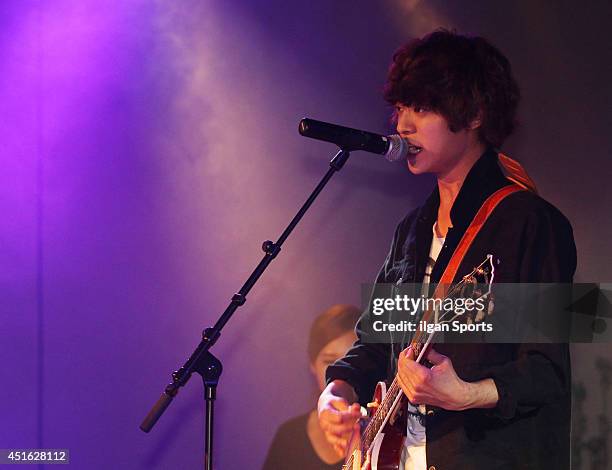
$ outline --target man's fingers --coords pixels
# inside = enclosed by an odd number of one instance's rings
[[[403,351],[400,355],[398,363],[398,368],[399,372],[404,374],[406,379],[407,378],[411,377],[423,379],[428,373],[429,369],[409,358],[409,355],[408,349]],[[403,382],[407,383],[407,379]]]
[[[329,404],[336,410],[341,411],[345,411],[349,409],[349,405],[347,401],[343,398],[337,397],[339,398],[334,398],[329,401]]]
[[[447,356],[441,354],[436,351],[432,348],[430,346],[426,352],[426,358],[431,364],[435,365],[439,364],[443,362],[447,359]]]
[[[404,358],[415,361],[414,360],[414,348],[411,346],[408,347],[402,351],[401,356],[404,356]]]
[[[342,413],[330,407],[327,407],[321,411],[320,416],[320,420],[324,422],[332,424],[337,423],[342,423]]]
[[[325,432],[325,436],[328,441],[332,444],[333,448],[340,457],[345,457],[347,453],[348,446],[352,433],[346,433],[340,436],[336,435],[332,433]],[[352,429],[349,427],[348,429],[354,433],[360,433],[360,427],[357,422],[352,425]]]
[[[346,414],[351,416],[355,416],[357,417],[361,416],[361,408],[359,403],[354,403],[352,404],[345,409],[347,410],[342,411],[342,414]]]
[[[398,374],[397,377],[399,383],[405,395],[409,397],[409,399],[412,394],[412,392],[411,388],[407,382],[402,376],[402,374]]]
[[[328,407],[322,410],[320,414],[321,419],[333,424],[340,424],[349,422],[352,423],[361,417],[359,405],[356,407],[352,407],[345,411],[338,411],[332,407]]]
[[[353,403],[352,405],[348,406],[342,410],[338,410],[336,407],[335,414],[340,417],[338,421],[343,423],[348,422],[354,422],[354,420],[360,418],[361,416],[360,406],[359,403]],[[333,402],[331,406],[334,406]]]
[[[343,453],[348,445],[349,440],[350,436],[345,436],[343,437],[337,436],[333,434],[325,433],[325,436],[329,443],[333,445],[334,447],[338,447],[341,448]]]
[[[324,418],[333,423],[339,423],[343,421],[343,416],[346,412],[350,410],[348,403],[345,399],[339,397],[330,400],[322,411],[321,413],[321,417]]]
[[[350,435],[354,428],[355,421],[339,424],[328,423],[322,422],[321,427],[324,431],[335,435],[339,437],[345,437],[348,435]]]
[[[339,436],[345,436],[350,434],[361,416],[359,405],[355,407],[351,406],[348,411],[341,412],[329,407],[325,409],[321,412],[319,420],[321,427],[325,432],[329,432]]]

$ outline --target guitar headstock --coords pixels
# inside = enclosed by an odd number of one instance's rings
[[[483,262],[474,268],[471,272],[464,276],[461,281],[451,288],[446,297],[447,298],[459,298],[477,300],[485,307],[477,311],[463,313],[460,315],[452,315],[451,319],[444,319],[443,322],[449,322],[460,316],[464,317],[466,323],[470,324],[480,322],[493,313],[493,299],[492,286],[495,275],[495,268],[496,262],[492,254],[488,254]]]
[[[493,313],[493,299],[492,286],[495,276],[496,261],[490,253],[480,264],[462,278],[460,282],[450,287],[442,286],[441,292],[446,292],[441,296],[436,294],[436,299],[440,300],[440,305],[449,300],[464,299],[472,299],[473,303],[480,307],[476,310],[466,310],[457,313],[458,308],[448,310],[437,307],[431,310],[426,311],[422,317],[428,328],[427,333],[418,330],[411,343],[416,361],[422,358],[424,349],[428,346],[437,330],[433,328],[429,332],[429,326],[434,326],[450,323],[460,319],[467,324],[482,323],[486,317]]]

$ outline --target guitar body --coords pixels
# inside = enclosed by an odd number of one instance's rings
[[[372,402],[368,404],[368,418],[360,420],[360,432],[353,435],[349,443],[347,458],[342,470],[400,470],[401,455],[403,450],[407,423],[407,401],[396,376],[388,388],[382,381],[377,384]],[[495,267],[493,256],[489,254],[483,262],[462,278],[460,282],[450,287],[444,283],[438,284],[432,298],[440,299],[465,298],[485,299],[485,306],[471,317],[462,314],[456,314],[452,311],[444,312],[438,317],[433,310],[426,310],[423,314],[421,322],[436,324],[450,323],[460,317],[463,322],[478,323],[492,313],[492,289]],[[429,333],[418,329],[410,343],[416,362],[420,363],[436,332],[435,328]],[[454,278],[455,272],[451,272],[450,281]],[[445,279],[446,269],[442,278]]]
[[[353,433],[348,448],[348,457],[343,469],[350,470],[400,470],[401,454],[404,446],[406,423],[404,410],[406,405],[404,399],[400,399],[397,412],[391,415],[388,421],[376,436],[368,449],[362,449],[361,442],[361,433]],[[386,386],[385,382],[379,382],[376,387],[372,401],[368,406],[368,418],[360,423],[362,431],[376,411],[377,407],[384,399],[386,392]]]

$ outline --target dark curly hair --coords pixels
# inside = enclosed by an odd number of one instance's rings
[[[480,117],[479,137],[484,144],[498,148],[512,132],[516,126],[515,113],[521,94],[512,73],[509,61],[500,51],[483,38],[465,36],[441,28],[421,38],[410,41],[395,53],[388,74],[384,92],[384,99],[394,106],[399,103],[409,106],[423,107],[445,116],[451,131],[456,132],[466,128],[476,118]]]

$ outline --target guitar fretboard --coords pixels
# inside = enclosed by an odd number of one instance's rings
[[[393,406],[397,403],[397,399],[403,392],[396,376],[389,387],[382,401],[379,405],[362,434],[361,445],[362,451],[369,449],[380,430],[390,418]],[[422,331],[418,330],[411,342],[416,361],[423,345],[426,341],[425,335]],[[433,311],[425,311],[422,320],[427,322],[432,320],[433,315]]]

